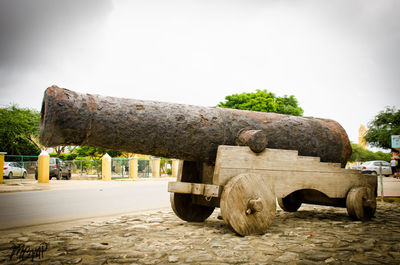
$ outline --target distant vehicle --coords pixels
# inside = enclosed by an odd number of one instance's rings
[[[361,165],[362,169],[361,173],[364,174],[371,174],[378,175],[380,174],[379,169],[381,165],[382,168],[382,175],[384,175],[387,177],[392,174],[392,171],[389,163],[385,161],[382,161],[378,160],[376,161],[368,161],[364,163]]]
[[[21,166],[21,164],[17,162],[4,162],[3,173],[4,178],[22,178],[20,177],[26,178],[27,176],[27,170]]]
[[[64,178],[68,180],[71,178],[71,169],[60,159],[51,157],[49,161],[49,179],[51,179],[55,176],[57,180]],[[38,179],[38,167],[36,163],[35,172],[35,179]]]

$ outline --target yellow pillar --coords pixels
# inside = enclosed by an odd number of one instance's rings
[[[129,163],[129,177],[130,179],[134,179],[138,178],[138,158],[136,154],[133,158],[130,158]]]
[[[49,183],[49,156],[47,152],[43,150],[40,154],[38,160],[38,183]]]
[[[4,160],[4,155],[7,153],[5,152],[0,152],[0,169],[1,167],[0,174],[0,184],[3,184],[3,176]]]
[[[153,160],[152,175],[154,177],[155,177],[159,178],[160,176],[160,163],[161,159],[160,158],[156,158]]]
[[[102,158],[102,180],[105,181],[111,181],[111,157],[106,153]]]

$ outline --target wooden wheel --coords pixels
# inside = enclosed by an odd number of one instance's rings
[[[296,212],[300,207],[302,203],[301,201],[297,199],[294,193],[291,194],[283,198],[277,198],[278,203],[281,209],[288,212]]]
[[[215,207],[205,206],[192,203],[192,194],[171,193],[170,198],[171,206],[176,215],[183,220],[190,222],[202,222],[206,220],[214,211]]]
[[[222,217],[226,223],[232,227],[234,231],[243,236],[253,234],[261,234],[265,233],[267,229],[272,222],[275,216],[276,206],[276,200],[273,190],[267,180],[261,176],[254,174],[242,174],[231,179],[225,187],[221,197],[220,205]]]
[[[176,215],[183,220],[190,222],[202,222],[206,220],[214,211],[215,207],[196,204],[193,203],[192,194],[170,193],[170,200],[171,206]],[[201,163],[190,161],[184,161],[181,178],[177,181],[195,183],[202,183],[201,174]]]
[[[368,187],[357,187],[351,189],[348,194],[346,200],[346,205],[347,211],[349,215],[352,219],[359,220],[370,220],[374,216],[376,209],[376,198],[373,193],[372,189]]]

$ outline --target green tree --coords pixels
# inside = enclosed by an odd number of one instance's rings
[[[49,156],[52,157],[58,157],[63,160],[66,161],[73,160],[77,158],[78,154],[74,153],[49,153]]]
[[[81,147],[77,147],[74,151],[78,156],[79,157],[89,157],[92,159],[101,159],[101,157],[107,153],[112,157],[117,157],[122,155],[122,152],[109,149],[102,148],[98,148],[86,146],[79,146]]]
[[[16,105],[12,105],[4,108],[0,108],[0,151],[3,151],[10,155],[38,155],[40,152],[40,147],[37,140],[38,139],[40,123],[40,114],[38,111],[25,108],[20,108]]]
[[[400,135],[400,110],[398,110],[394,107],[386,107],[386,109],[382,111],[377,115],[375,117],[368,125],[368,130],[365,136],[365,140],[371,145],[377,147],[384,148],[388,149],[391,148],[391,135]]]
[[[98,177],[100,177],[101,167],[101,163],[100,159],[107,153],[108,154],[112,157],[117,157],[122,155],[122,152],[117,151],[109,149],[92,147],[86,146],[79,146],[74,149],[73,153],[74,153],[78,156],[74,158],[81,161],[82,159],[83,165],[83,169],[86,170],[89,168],[95,168],[97,172]],[[87,158],[90,157],[90,159]]]
[[[220,102],[217,106],[219,107],[236,109],[278,113],[299,116],[303,116],[303,109],[298,106],[298,102],[296,98],[292,95],[289,96],[285,95],[282,97],[278,97],[273,93],[269,92],[266,90],[257,90],[256,92],[250,93],[233,94],[225,97],[225,102]]]
[[[349,160],[349,162],[362,162],[374,160],[383,160],[389,162],[391,158],[391,154],[389,153],[385,153],[380,151],[376,152],[373,152],[369,150],[363,149],[361,146],[351,143],[353,151],[351,156]]]

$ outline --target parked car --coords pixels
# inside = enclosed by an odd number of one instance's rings
[[[378,175],[380,174],[379,169],[381,165],[382,168],[382,175],[384,175],[387,177],[392,174],[392,171],[389,163],[385,161],[381,161],[379,160],[377,161],[368,161],[362,164],[361,167],[362,165],[361,173],[364,174],[373,174]]]
[[[63,178],[67,179],[68,181],[71,177],[71,170],[68,166],[68,165],[64,163],[61,159],[51,157],[49,161],[49,179],[51,179],[55,177],[59,180]],[[35,179],[38,179],[38,167],[36,163],[35,172]]]
[[[3,173],[4,178],[22,178],[20,177],[26,178],[27,176],[27,170],[24,168],[23,168],[21,164],[17,162],[4,162]]]

